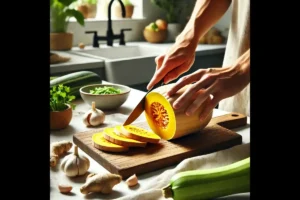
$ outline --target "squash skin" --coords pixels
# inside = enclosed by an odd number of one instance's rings
[[[185,115],[185,111],[190,104],[191,104],[193,100],[190,100],[187,104],[187,106],[175,110],[172,107],[173,102],[186,90],[189,85],[186,86],[177,91],[177,93],[170,97],[165,96],[169,90],[174,84],[163,85],[157,88],[147,94],[145,102],[145,116],[148,124],[152,131],[159,135],[163,139],[170,140],[182,137],[193,133],[198,132],[207,126],[211,119],[213,113],[211,112],[205,119],[201,120],[199,118],[209,100],[205,100],[203,103],[196,111],[193,115],[189,116]],[[162,105],[163,105],[167,112],[169,117],[169,123],[165,129],[161,128],[155,124],[154,119],[153,121],[151,103],[157,102]]]

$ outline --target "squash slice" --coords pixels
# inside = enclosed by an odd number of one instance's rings
[[[129,148],[124,146],[118,145],[110,142],[103,137],[103,132],[101,132],[93,134],[92,138],[93,142],[93,146],[98,149],[101,150],[111,152],[124,152],[129,150]]]
[[[143,128],[132,125],[125,125],[127,126],[122,126],[118,127],[118,131],[123,135],[128,138],[134,139],[140,141],[152,143],[157,143],[159,142],[161,138],[158,135],[151,131],[147,130]]]
[[[117,135],[114,131],[114,127],[108,127],[110,128],[105,128],[103,132],[103,137],[107,140],[115,144],[122,145],[120,146],[133,147],[145,147],[147,143],[124,137]]]

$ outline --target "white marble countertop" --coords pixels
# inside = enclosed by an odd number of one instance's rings
[[[85,177],[68,178],[59,168],[60,162],[59,162],[55,169],[50,169],[50,199],[55,200],[80,199],[114,199],[130,194],[138,192],[140,188],[130,189],[124,181],[118,184],[113,188],[114,192],[109,195],[101,195],[103,194],[92,195],[87,197],[80,193],[80,187],[85,183]],[[73,141],[72,137],[76,133],[88,130],[94,128],[88,128],[83,124],[82,119],[83,115],[87,110],[91,108],[80,99],[73,102],[78,105],[73,112],[73,117],[71,122],[69,126],[65,129],[58,131],[51,131],[50,136],[50,142],[65,140]],[[121,107],[113,112],[105,112],[106,116],[105,122],[104,126],[110,126],[123,123],[132,110],[137,104],[145,93],[134,89],[132,89],[128,99]],[[88,155],[79,148],[79,154],[82,154],[88,157],[90,161],[90,167],[88,171],[90,173],[96,173],[107,172],[107,170],[94,160]],[[154,177],[160,174],[164,171],[168,169],[174,168],[175,166],[170,167],[166,168],[138,176],[139,182],[142,186],[146,182],[151,180]],[[243,143],[250,143],[250,129],[247,125],[247,127],[234,130],[238,133],[243,136]],[[59,192],[58,187],[58,183],[65,183],[69,184],[73,186],[72,192],[69,194],[63,194]],[[220,110],[216,109],[214,111],[213,117],[222,115],[228,113]],[[146,121],[143,113],[136,121]],[[248,124],[250,124],[250,120],[248,117]],[[69,151],[73,153],[73,148]]]

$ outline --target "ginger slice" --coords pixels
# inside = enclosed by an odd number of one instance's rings
[[[114,128],[105,128],[103,132],[103,137],[107,140],[115,144],[122,145],[120,146],[133,147],[145,147],[147,143],[145,142],[140,141],[132,139],[117,135],[114,131]]]
[[[137,140],[145,142],[153,143],[157,143],[159,142],[161,138],[158,135],[151,131],[149,131],[143,128],[132,125],[125,125],[127,126],[122,126],[120,129],[120,133],[126,137]]]
[[[93,134],[92,138],[93,142],[93,146],[98,149],[101,150],[111,152],[124,152],[129,150],[129,148],[124,146],[118,145],[110,142],[104,138],[103,133],[104,132],[101,132]]]

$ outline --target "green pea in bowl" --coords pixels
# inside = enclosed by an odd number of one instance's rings
[[[81,97],[85,103],[89,104],[91,107],[93,100],[95,103],[95,107],[101,110],[111,110],[119,108],[128,98],[131,88],[127,86],[118,84],[111,83],[109,84],[96,84],[88,85],[84,86],[79,89]]]

